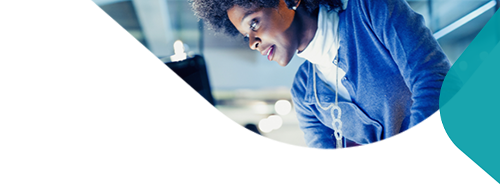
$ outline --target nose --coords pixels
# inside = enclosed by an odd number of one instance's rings
[[[253,36],[249,36],[249,47],[253,50],[257,50],[261,42],[260,38]]]

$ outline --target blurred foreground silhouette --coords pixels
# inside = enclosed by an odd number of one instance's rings
[[[245,132],[246,148],[249,149],[263,149],[262,144],[262,136],[257,128],[257,126],[253,124],[249,123],[250,124],[245,125]]]

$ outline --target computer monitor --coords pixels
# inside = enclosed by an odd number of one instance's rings
[[[196,95],[197,97],[191,99],[199,100],[206,106],[208,110],[213,110],[215,106],[214,98],[212,96],[205,63],[203,57],[197,55],[182,61],[176,62],[168,62],[164,63],[165,69],[165,81],[180,91],[184,94],[191,95]]]
[[[215,109],[215,101],[212,95],[204,58],[196,54],[195,56],[178,62],[170,62],[168,57],[166,58],[158,59],[159,63],[163,64],[165,68],[165,82],[175,90],[188,101],[187,105],[190,106],[208,122],[213,135],[212,139],[213,139],[215,143],[212,147],[219,149],[227,148],[226,137],[224,127],[224,121]]]

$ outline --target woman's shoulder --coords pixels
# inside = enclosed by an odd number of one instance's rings
[[[303,95],[306,91],[308,80],[311,73],[312,75],[312,69],[311,71],[312,65],[309,61],[306,60],[306,61],[301,64],[296,73],[293,81],[292,90],[292,95]]]
[[[300,65],[296,73],[295,74],[294,80],[294,84],[298,81],[303,81],[309,77],[309,72],[312,67],[310,62],[306,60]]]
[[[378,11],[386,11],[392,7],[398,6],[407,3],[403,0],[349,0],[347,3],[346,11],[348,9],[351,11],[358,11],[364,13],[363,15],[368,16],[368,15]]]

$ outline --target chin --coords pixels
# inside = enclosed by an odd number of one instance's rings
[[[279,65],[283,67],[286,67],[288,64],[288,62],[289,64],[292,59],[287,59],[289,60],[283,60],[278,62]]]
[[[284,67],[288,65],[290,61],[288,60],[289,61],[284,60],[286,61],[277,61],[280,66]]]
[[[280,54],[281,55],[276,54],[272,60],[277,62],[280,66],[284,67],[288,65],[291,60],[292,59],[293,55],[291,56],[287,54],[284,55]]]

